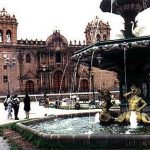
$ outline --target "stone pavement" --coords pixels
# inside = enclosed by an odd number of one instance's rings
[[[31,102],[31,105],[30,118],[40,118],[45,116],[46,114],[46,116],[51,115],[65,114],[76,113],[85,112],[89,112],[89,110],[70,110],[60,109],[50,108],[46,108],[43,106],[39,106],[39,102]],[[7,110],[4,109],[4,107],[3,103],[0,103],[0,125],[7,123],[15,122],[17,120],[11,119],[12,120],[7,119],[7,114],[8,114]],[[19,120],[24,120],[25,116],[25,113],[23,108],[24,106],[22,101],[20,104],[19,112],[18,114]],[[100,111],[99,109],[90,109],[90,112],[95,112]],[[13,113],[15,112],[12,112],[13,117],[14,119],[14,115]]]

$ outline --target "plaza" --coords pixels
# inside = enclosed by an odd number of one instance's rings
[[[38,101],[36,102],[31,102],[31,105],[30,118],[34,119],[39,118],[45,117],[51,115],[56,115],[69,113],[68,114],[74,113],[87,112],[89,111],[92,112],[96,112],[100,111],[100,109],[96,109],[88,110],[89,109],[83,110],[70,110],[60,109],[50,108],[46,108],[43,106],[39,106],[39,102]],[[16,122],[16,120],[12,119],[11,120],[7,119],[7,114],[8,114],[7,110],[5,110],[3,103],[0,103],[0,112],[1,116],[0,121],[0,125],[13,122]],[[23,102],[21,102],[20,105],[19,112],[18,114],[19,120],[26,120],[24,119],[25,117],[25,113],[23,107]],[[13,115],[13,112],[12,113]]]

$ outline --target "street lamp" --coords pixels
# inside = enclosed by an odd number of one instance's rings
[[[44,99],[44,103],[46,100],[46,84],[45,77],[45,73],[47,70],[46,69],[46,65],[43,65],[42,67],[43,77],[44,77],[43,80],[44,78],[43,85],[44,83],[43,87]]]
[[[9,72],[8,75],[8,94],[12,94],[12,78],[11,80],[12,76],[12,67],[16,64],[16,60],[13,56],[13,58],[8,57],[7,53],[4,53],[3,56],[5,63],[10,70],[11,71],[7,71]]]

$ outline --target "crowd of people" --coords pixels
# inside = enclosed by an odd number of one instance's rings
[[[19,120],[18,116],[20,104],[20,100],[17,95],[11,96],[9,93],[4,101],[4,105],[5,109],[8,113],[7,118],[9,119],[13,119],[12,114],[14,111],[14,118],[15,120]],[[26,115],[25,119],[28,119],[29,117],[29,112],[31,108],[30,107],[30,98],[27,92],[24,98],[23,99],[24,105],[25,117]]]

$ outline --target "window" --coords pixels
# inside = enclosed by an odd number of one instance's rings
[[[98,41],[100,41],[101,37],[100,34],[97,34],[96,39]]]
[[[33,94],[34,92],[34,82],[30,80],[26,82],[26,90],[29,94]]]
[[[5,75],[3,77],[3,82],[8,82],[8,77],[9,76]]]
[[[56,52],[56,63],[61,63],[61,52]]]
[[[4,41],[3,40],[3,33],[1,29],[0,31],[0,42]]]
[[[107,40],[107,35],[105,33],[103,36],[103,40]]]
[[[3,65],[3,69],[7,70],[5,69],[7,69],[7,65]]]
[[[11,42],[11,31],[9,30],[7,30],[6,35],[6,42]]]
[[[27,54],[26,57],[26,61],[27,63],[31,63],[31,59],[30,54]]]

